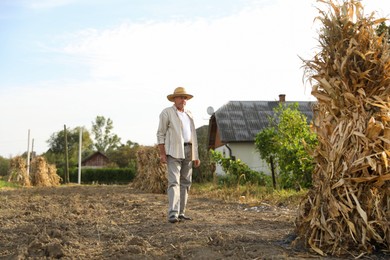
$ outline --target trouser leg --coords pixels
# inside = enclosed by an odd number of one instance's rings
[[[178,216],[180,208],[180,178],[181,164],[181,160],[169,156],[167,157],[168,171],[168,187],[167,191],[168,197],[168,218],[172,216]]]
[[[186,207],[188,198],[188,194],[191,186],[192,180],[192,161],[191,148],[189,145],[187,150],[186,148],[185,150],[186,156],[185,160],[182,161],[182,166],[180,172],[180,203],[179,214],[184,214],[185,212]]]

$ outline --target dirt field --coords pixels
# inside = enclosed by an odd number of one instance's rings
[[[250,207],[239,203],[227,203],[197,195],[190,196],[187,214],[195,219],[174,224],[168,223],[166,217],[167,199],[165,194],[151,194],[138,192],[130,186],[63,186],[55,188],[30,188],[7,190],[0,190],[0,259],[52,258],[73,259],[304,259],[319,259],[319,257],[308,252],[293,250],[290,245],[293,236],[295,212],[286,208],[277,208],[264,204]]]

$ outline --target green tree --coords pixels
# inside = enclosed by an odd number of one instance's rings
[[[52,134],[50,138],[47,142],[50,148],[43,155],[49,163],[55,164],[59,171],[64,168],[65,164],[65,134],[64,130],[62,130]],[[80,131],[80,126],[72,129],[66,129],[67,133],[68,150],[69,166],[70,168],[78,166],[79,141]],[[87,130],[83,129],[82,136],[82,157],[84,158],[92,153],[93,144],[91,139],[90,134]]]
[[[274,110],[274,118],[270,118],[270,126],[257,134],[255,141],[256,148],[260,153],[261,157],[269,163],[273,157],[279,169],[279,179],[281,188],[286,188],[311,187],[311,176],[313,169],[313,159],[310,155],[310,151],[317,145],[317,136],[310,130],[310,126],[308,125],[306,116],[300,113],[298,104],[293,104],[288,106],[281,104]]]
[[[133,142],[129,140],[124,144],[120,145],[118,148],[109,150],[107,154],[107,155],[110,159],[111,162],[115,164],[120,168],[131,168],[135,169],[136,167],[136,155],[137,151],[140,147],[138,143]]]
[[[277,133],[275,127],[269,127],[258,133],[255,140],[255,145],[260,154],[261,159],[267,162],[271,169],[273,187],[276,188],[276,174],[275,170],[277,163],[276,158],[278,158],[277,156],[278,148],[277,137]]]
[[[97,116],[94,123],[93,121],[92,124],[92,133],[94,136],[94,147],[95,147],[97,151],[102,152],[104,153],[109,152],[117,148],[121,145],[120,140],[120,139],[117,135],[112,133],[113,127],[113,121],[109,118],[107,119],[103,116]]]

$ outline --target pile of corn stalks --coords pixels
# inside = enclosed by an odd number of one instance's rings
[[[133,182],[134,187],[143,191],[153,193],[166,193],[167,187],[167,164],[160,164],[159,151],[158,146],[154,146],[152,147],[142,147],[138,149],[137,154],[137,174]]]
[[[47,163],[44,157],[39,156],[32,159],[29,174],[27,174],[27,170],[26,159],[19,156],[10,159],[10,167],[8,177],[8,182],[13,182],[26,187],[32,186],[36,186],[47,187],[56,186],[60,185],[60,181],[61,179],[59,175],[57,175],[57,170],[55,166]]]
[[[8,182],[10,182],[18,184],[22,186],[28,187],[31,186],[31,182],[27,172],[27,169],[26,160],[20,156],[15,157],[11,158],[10,163],[10,167],[8,171],[8,179],[7,177]]]
[[[363,7],[360,1],[345,1],[341,4],[328,0],[320,2],[330,8],[328,12],[320,11],[320,19],[322,27],[319,33],[320,50],[312,60],[305,61],[305,74],[312,83],[312,93],[318,100],[313,128],[318,133],[319,145],[313,154],[316,164],[313,179],[313,187],[301,204],[296,224],[298,236],[295,243],[309,247],[320,255],[352,255],[357,257],[379,251],[388,251],[390,247],[390,172],[389,164],[390,148],[390,55],[387,35],[378,36],[374,28],[386,19],[374,19],[374,13],[368,16],[364,16]]]
[[[57,170],[55,165],[48,164],[44,158],[45,157],[38,156],[33,159],[31,163],[31,182],[33,186],[37,186],[46,187],[56,186],[60,185],[61,176],[57,175]]]

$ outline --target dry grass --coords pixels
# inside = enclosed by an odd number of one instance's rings
[[[237,202],[249,204],[256,204],[265,203],[276,206],[284,206],[292,209],[296,209],[307,194],[307,190],[302,190],[298,191],[294,190],[274,190],[273,188],[255,185],[248,185],[233,187],[221,186],[214,183],[204,183],[200,184],[194,183],[191,188],[191,195],[200,195],[212,198],[222,199],[223,201],[237,203]]]

